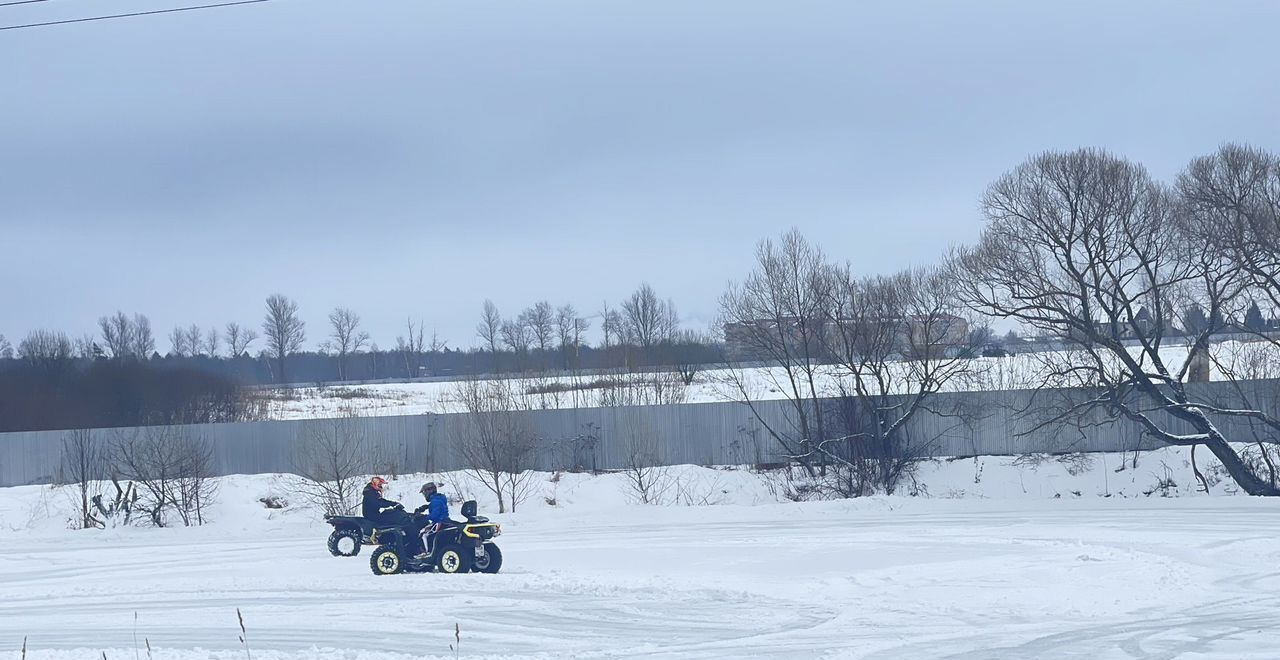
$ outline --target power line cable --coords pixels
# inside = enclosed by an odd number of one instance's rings
[[[249,4],[263,3],[271,0],[236,0],[236,1],[202,5],[110,15],[72,19],[8,26],[0,26],[0,31],[43,27],[57,25],[116,19],[162,14],[181,12]],[[22,0],[26,2],[36,2],[45,0]]]
[[[0,7],[19,5],[30,4],[50,1],[48,0],[15,0],[17,1],[4,2],[0,3]]]

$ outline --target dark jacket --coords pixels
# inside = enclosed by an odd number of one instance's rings
[[[366,486],[363,492],[362,511],[362,517],[377,522],[391,522],[399,519],[403,516],[396,515],[398,503],[384,498],[378,491],[371,486]]]

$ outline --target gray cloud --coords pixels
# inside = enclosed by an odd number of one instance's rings
[[[406,315],[424,318],[457,345],[467,346],[482,299],[492,297],[508,312],[542,297],[592,310],[648,280],[695,321],[709,320],[724,282],[746,272],[756,240],[797,225],[836,256],[869,273],[927,262],[952,243],[969,240],[979,231],[975,201],[988,181],[1035,151],[1099,144],[1143,161],[1159,176],[1173,176],[1188,159],[1230,139],[1280,149],[1274,116],[1280,94],[1273,34],[1280,8],[1272,2],[1082,3],[614,2],[559,0],[541,3],[281,0],[248,7],[0,34],[0,215],[6,297],[0,331],[13,336],[40,324],[88,332],[97,316],[118,308],[148,312],[158,327],[256,320],[264,297],[278,290],[299,298],[316,338],[328,308],[341,304],[360,310],[379,344],[390,345]],[[71,0],[0,10],[0,25],[97,12],[96,3]],[[123,8],[163,6],[151,1],[116,3]]]

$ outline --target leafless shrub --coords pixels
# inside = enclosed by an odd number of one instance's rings
[[[160,528],[169,524],[167,513],[175,513],[184,526],[200,525],[205,522],[204,511],[215,499],[218,488],[212,474],[212,449],[208,442],[182,427],[155,426],[116,432],[112,445],[118,472],[138,486],[138,498],[135,506],[146,513],[151,524]]]
[[[605,384],[600,388],[599,405],[612,407],[619,406],[664,405],[683,403],[687,397],[687,387],[678,374],[669,372],[652,372],[637,374],[620,374],[604,378]]]
[[[632,412],[622,415],[619,431],[624,452],[623,473],[630,497],[639,504],[658,505],[666,503],[676,482],[666,464],[661,447],[643,419],[639,414]]]
[[[1062,464],[1070,476],[1078,476],[1092,470],[1095,464],[1095,460],[1092,454],[1081,452],[1062,454],[1056,456],[1057,463]]]
[[[77,527],[84,529],[104,527],[105,522],[97,517],[94,500],[103,494],[103,485],[110,475],[111,459],[104,442],[94,438],[91,429],[77,429],[64,433],[58,483],[75,489],[77,497],[78,520]]]

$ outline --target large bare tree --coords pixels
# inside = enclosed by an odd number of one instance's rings
[[[305,323],[299,316],[297,303],[282,294],[274,294],[266,299],[267,311],[262,324],[262,329],[270,353],[278,364],[277,377],[281,383],[287,382],[285,367],[286,358],[301,349],[305,339]]]
[[[533,345],[545,355],[554,345],[556,321],[554,307],[547,301],[540,301],[520,314],[523,323],[529,330]]]
[[[498,362],[502,339],[501,332],[503,321],[497,306],[490,300],[486,299],[483,308],[482,318],[476,329],[477,335],[481,340],[483,348],[489,352],[492,362],[491,367],[494,371],[498,371]]]
[[[839,395],[832,410],[825,411],[833,436],[814,440],[807,448],[834,467],[832,476],[819,484],[840,496],[866,495],[881,490],[891,494],[940,438],[935,435],[921,435],[910,422],[921,413],[944,416],[963,424],[969,412],[939,403],[934,396],[971,370],[978,336],[971,332],[957,295],[954,277],[943,269],[916,269],[889,276],[856,277],[847,266],[835,272],[831,304],[825,307],[828,316],[821,338],[833,364],[830,372]]]
[[[1209,348],[1209,337],[1222,329],[1218,311],[1235,304],[1246,285],[1237,262],[1217,256],[1197,239],[1193,217],[1168,188],[1152,180],[1143,167],[1099,150],[1085,149],[1067,153],[1046,153],[1033,158],[993,183],[981,201],[986,224],[978,245],[958,250],[954,260],[963,297],[976,309],[1068,340],[1076,348],[1046,376],[1046,384],[1070,383],[1089,386],[1090,395],[1067,406],[1050,421],[1078,420],[1088,416],[1121,417],[1137,423],[1147,435],[1171,445],[1207,447],[1241,488],[1252,495],[1280,495],[1245,463],[1214,420],[1214,406],[1186,385],[1191,367]],[[1168,320],[1191,300],[1208,310],[1206,328],[1177,352],[1161,350],[1171,344]],[[1175,430],[1175,421],[1191,431]]]
[[[103,343],[109,357],[120,359],[134,357],[135,341],[135,326],[134,321],[122,311],[117,311],[114,315],[101,317],[98,322]]]
[[[788,456],[795,457],[813,474],[812,444],[829,438],[817,400],[834,393],[823,379],[823,333],[829,317],[836,283],[835,272],[820,249],[807,241],[797,230],[788,231],[778,240],[761,240],[756,251],[756,267],[743,282],[731,285],[720,301],[720,321],[728,342],[746,353],[739,356],[767,362],[771,367],[761,370],[742,368],[732,361],[726,364],[725,379],[736,399],[747,405],[756,420]],[[791,412],[781,424],[763,415],[759,402],[761,388],[775,389],[783,394]]]
[[[337,307],[329,315],[331,330],[329,345],[336,359],[339,381],[348,380],[348,362],[351,355],[358,353],[368,344],[370,338],[368,333],[360,329],[360,316],[349,308]]]
[[[669,300],[661,301],[649,283],[643,283],[635,292],[622,303],[622,311],[627,339],[643,349],[649,349],[661,343],[671,341],[675,336],[679,328],[678,316],[674,303]]]

